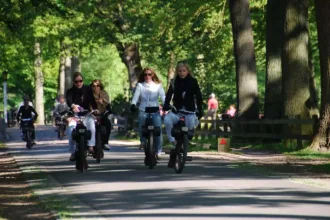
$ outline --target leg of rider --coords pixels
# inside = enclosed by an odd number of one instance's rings
[[[189,114],[185,116],[185,123],[189,130],[189,132],[193,133],[193,129],[194,129],[196,123],[196,119],[195,121],[196,117],[195,114]]]
[[[153,114],[153,122],[154,126],[160,127],[160,136],[156,137],[155,138],[155,146],[156,150],[155,148],[157,154],[160,154],[162,151],[162,122],[161,117],[159,113],[155,113],[157,114]]]
[[[145,113],[143,111],[139,111],[138,119],[138,123],[139,133],[140,141],[141,145],[144,145],[146,141],[144,137],[142,135],[142,128],[145,123],[146,117]]]
[[[93,117],[88,117],[84,119],[83,123],[87,128],[87,129],[91,131],[91,139],[87,141],[87,144],[89,148],[89,150],[90,150],[94,149],[90,147],[96,146],[95,145],[95,135],[96,131],[95,126],[95,122]]]
[[[173,143],[175,142],[175,138],[171,135],[171,131],[173,127],[173,125],[177,123],[179,119],[179,116],[178,115],[173,113],[174,112],[171,112],[166,115],[165,115],[164,119],[164,123],[167,135],[169,142]]]
[[[75,128],[77,123],[75,123],[77,122],[72,120],[70,121],[69,122],[67,129],[67,134],[69,142],[69,150],[71,154],[74,154],[76,149],[74,148],[76,147],[75,142],[72,138],[72,132],[74,128]]]
[[[102,125],[104,125],[106,129],[106,135],[104,135],[102,136],[103,140],[102,140],[104,144],[108,144],[109,139],[111,132],[111,122],[109,118],[107,117],[103,117],[102,120]]]

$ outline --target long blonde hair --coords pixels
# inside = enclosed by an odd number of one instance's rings
[[[178,71],[181,67],[185,67],[188,71],[188,75],[191,75],[189,76],[194,77],[190,67],[187,63],[183,61],[179,61],[176,66],[175,73],[175,74],[173,78],[171,81],[171,85],[174,91],[174,84],[178,75]]]

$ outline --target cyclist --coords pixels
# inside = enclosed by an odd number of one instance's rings
[[[97,110],[97,105],[93,95],[93,92],[90,86],[85,86],[83,83],[83,75],[79,72],[75,72],[73,76],[73,83],[74,81],[73,87],[67,90],[66,95],[66,100],[67,104],[73,112],[77,113],[83,110]],[[93,154],[93,148],[95,145],[95,123],[93,117],[86,117],[83,122],[87,129],[91,131],[91,139],[87,143],[89,152]],[[75,151],[76,146],[74,141],[71,135],[73,130],[76,126],[76,121],[71,118],[68,118],[69,126],[68,124],[67,135],[69,139],[69,149],[71,153],[70,161],[75,161]]]
[[[201,91],[199,85],[197,81],[193,76],[189,66],[185,63],[179,62],[176,67],[175,76],[171,83],[166,95],[165,103],[163,108],[166,112],[171,109],[170,101],[173,99],[173,105],[177,110],[176,114],[172,111],[166,114],[164,118],[164,123],[167,135],[169,140],[175,148],[176,143],[175,138],[171,135],[171,131],[173,127],[179,120],[181,116],[184,116],[186,125],[191,132],[198,123],[196,115],[199,120],[203,115],[202,108],[202,96]],[[171,166],[174,158],[170,157],[169,167]],[[197,111],[195,110],[197,105]]]
[[[100,112],[100,113],[104,113],[106,110],[111,112],[110,106],[110,102],[108,93],[104,90],[104,87],[101,81],[101,80],[96,79],[92,81],[91,86],[93,89],[93,94],[97,104],[97,107]],[[102,146],[104,150],[110,150],[110,148],[108,144],[111,132],[111,123],[110,119],[106,116],[102,117],[101,124],[105,126],[106,130],[106,135],[102,136],[102,142],[105,144]]]
[[[20,117],[22,119],[32,118],[35,120],[37,119],[38,115],[34,108],[30,105],[29,106],[30,102],[29,96],[25,95],[23,99],[23,106],[20,106],[20,107],[16,116],[16,118],[19,124]],[[33,131],[32,134],[32,143],[35,144],[34,139],[35,141],[35,129],[33,123],[32,124]],[[22,124],[20,124],[20,128],[22,129]],[[20,134],[23,136],[23,133]],[[22,133],[22,130],[21,131]]]
[[[140,101],[139,108],[138,124],[139,130],[140,143],[140,148],[144,147],[146,141],[142,134],[142,127],[144,124],[147,117],[145,110],[146,107],[159,107],[159,97],[164,104],[165,97],[165,93],[161,83],[157,75],[153,69],[147,66],[141,73],[139,77],[135,92],[131,103],[130,109],[133,113],[135,111],[137,102]],[[160,136],[155,138],[155,144],[157,152],[157,159],[160,159],[162,150],[162,132]],[[161,127],[162,123],[161,117],[159,112],[153,114],[153,122],[154,126],[158,126]]]
[[[59,102],[55,105],[54,109],[53,113],[54,111],[55,122],[61,120],[60,116],[64,114],[70,110],[70,109],[65,101],[65,98],[63,94],[61,94],[60,96],[59,94],[58,100]]]

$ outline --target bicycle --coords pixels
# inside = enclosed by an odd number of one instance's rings
[[[189,144],[189,138],[190,140],[193,136],[193,131],[194,130],[190,131],[189,130],[185,123],[185,116],[184,115],[180,116],[179,120],[173,127],[171,131],[171,135],[175,138],[176,142],[177,142],[175,148],[171,150],[170,155],[170,160],[168,165],[170,168],[174,168],[176,173],[178,174],[182,173],[183,169],[185,165],[186,161],[192,161],[192,158],[187,156]],[[175,114],[177,111],[174,106],[172,110]]]
[[[32,136],[34,131],[33,124],[33,118],[22,118],[21,121],[21,127],[23,135],[23,140],[26,141],[26,147],[29,149],[31,149],[34,144],[32,140]]]
[[[56,113],[55,118],[56,116],[55,122],[56,127],[57,125],[57,131],[58,139],[62,140],[65,135],[66,124],[67,112],[62,112],[64,113]]]
[[[75,140],[76,144],[76,153],[75,151],[76,157],[76,169],[81,172],[83,172],[88,169],[88,164],[86,159],[87,153],[86,155],[87,147],[87,141],[91,139],[91,131],[87,129],[87,127],[83,124],[83,120],[94,112],[92,111],[88,113],[88,111],[82,111],[84,112],[79,112],[78,115],[73,115],[74,120],[76,120],[77,124],[75,128],[73,129],[72,134],[72,139]]]
[[[155,137],[159,137],[161,132],[160,131],[161,128],[153,125],[153,120],[152,116],[159,111],[159,107],[145,107],[145,112],[147,115],[144,126],[142,128],[142,136],[146,138],[145,146],[144,151],[145,149],[145,157],[146,155],[144,162],[147,167],[148,165],[151,170],[157,163],[155,148],[155,144],[154,139]]]

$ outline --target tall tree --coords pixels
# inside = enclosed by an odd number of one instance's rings
[[[71,59],[71,71],[73,75],[75,72],[81,72],[81,64],[79,59],[78,56],[73,56]]]
[[[236,67],[236,75],[237,97],[238,117],[245,118],[258,118],[258,101],[258,91],[256,69],[256,65],[254,47],[254,41],[252,31],[251,21],[249,7],[249,0],[229,0],[230,14],[231,19],[233,36],[234,44],[234,51]]]
[[[37,119],[37,124],[42,125],[44,124],[44,87],[43,89],[44,82],[44,78],[42,70],[42,63],[41,52],[40,43],[37,41],[34,46],[34,50],[35,60],[34,64],[35,78],[35,104],[36,110],[39,116]]]
[[[266,80],[264,112],[265,118],[281,118],[283,113],[282,85],[282,54],[284,31],[284,18],[285,0],[267,0],[266,28]]]
[[[71,60],[70,56],[67,55],[65,58],[65,91],[66,91],[70,88],[72,87],[72,77],[71,64]]]
[[[330,61],[330,21],[330,1],[326,0],[315,0],[316,16],[318,35],[318,41],[320,57],[321,75],[321,104],[320,125],[317,133],[315,136],[311,145],[311,148],[315,150],[330,150],[330,145],[328,137],[329,136],[328,129],[330,125]]]
[[[308,0],[287,0],[285,12],[284,39],[284,47],[282,60],[283,76],[283,86],[284,108],[284,115],[291,117],[299,115],[303,118],[311,118],[310,113],[307,107],[308,100],[310,99],[310,81],[308,47]]]

